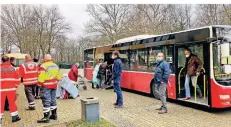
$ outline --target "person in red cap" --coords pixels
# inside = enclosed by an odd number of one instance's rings
[[[20,79],[18,73],[11,64],[8,56],[3,56],[2,59],[2,64],[1,62],[0,67],[1,75],[0,82],[1,106],[0,119],[1,117],[0,123],[2,123],[2,118],[4,111],[5,99],[8,98],[9,105],[10,109],[10,113],[12,117],[12,122],[16,122],[21,120],[21,119],[18,115],[18,111],[16,103],[16,89],[17,87],[20,83]]]

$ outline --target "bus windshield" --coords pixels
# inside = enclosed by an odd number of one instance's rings
[[[215,79],[220,85],[231,86],[231,39],[230,41],[231,35],[231,29],[223,29],[222,32],[225,39],[217,43],[214,43],[213,46],[213,64],[214,75]]]

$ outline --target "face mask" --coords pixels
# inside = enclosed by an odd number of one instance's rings
[[[115,59],[115,57],[116,56],[112,55],[112,59]]]
[[[189,56],[189,55],[185,55],[187,59]]]
[[[156,61],[157,59],[157,62],[159,62],[163,60],[163,57],[157,57]]]

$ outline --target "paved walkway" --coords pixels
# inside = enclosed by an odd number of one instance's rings
[[[80,90],[81,97],[77,99],[63,100],[58,100],[58,121],[53,121],[48,124],[37,124],[36,120],[41,118],[43,116],[42,111],[42,107],[41,100],[36,100],[37,108],[35,111],[26,111],[25,109],[27,106],[26,98],[23,89],[22,85],[18,90],[19,95],[17,102],[20,116],[22,119],[20,122],[12,124],[11,119],[9,112],[5,112],[3,119],[3,127],[28,127],[45,126],[49,125],[62,123],[67,122],[72,120],[76,120],[81,118],[81,111],[80,98],[87,97],[92,97],[92,96],[100,98],[100,110],[101,114],[105,119],[118,126],[123,127],[183,127],[209,127],[219,127],[217,126],[225,127],[231,125],[231,111],[228,111],[216,113],[210,113],[191,108],[186,107],[172,103],[168,103],[169,113],[164,115],[159,115],[155,109],[159,107],[160,102],[152,98],[128,92],[123,92],[124,96],[125,103],[125,107],[122,109],[114,109],[113,105],[115,98],[115,93],[111,90],[104,91],[88,89],[87,91]]]

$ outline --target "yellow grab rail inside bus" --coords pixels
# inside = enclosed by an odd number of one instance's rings
[[[206,69],[202,68],[204,74],[203,75],[204,91],[204,99],[206,99],[206,81],[205,70]],[[196,78],[194,84],[194,99],[196,102],[197,98],[196,92],[197,86],[197,81],[199,76],[196,76]]]
[[[181,84],[180,79],[180,75],[184,68],[183,66],[178,75],[178,82],[179,88],[178,86],[179,91],[178,94],[180,94],[180,84],[181,86],[180,82]]]

